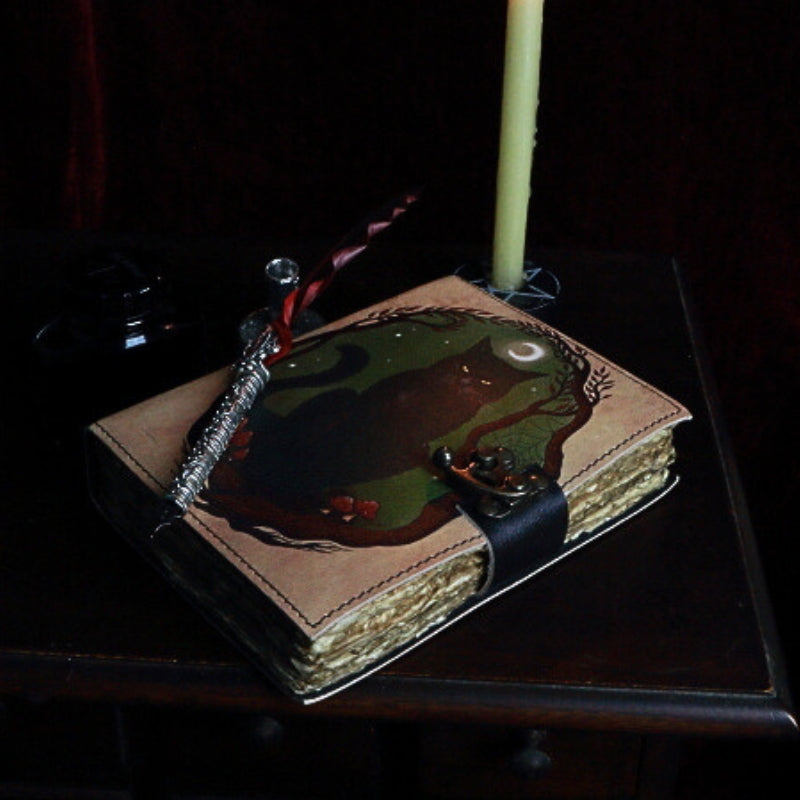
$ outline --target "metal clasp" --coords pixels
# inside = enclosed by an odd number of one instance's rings
[[[515,455],[510,449],[503,447],[481,447],[473,451],[465,468],[455,467],[455,455],[451,448],[444,446],[436,450],[432,458],[434,464],[444,470],[447,475],[456,485],[478,496],[477,507],[481,514],[494,518],[503,518],[519,506],[525,504],[547,487],[550,480],[546,474],[534,466],[517,472]]]

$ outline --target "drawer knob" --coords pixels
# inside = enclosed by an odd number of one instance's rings
[[[277,750],[282,744],[284,737],[284,727],[278,720],[266,715],[259,715],[253,720],[251,731],[254,740],[260,744],[265,750],[272,751]]]
[[[539,778],[543,776],[550,770],[552,763],[550,756],[540,748],[546,737],[546,731],[532,729],[522,732],[522,743],[512,755],[510,761],[511,770],[519,777],[529,779]]]

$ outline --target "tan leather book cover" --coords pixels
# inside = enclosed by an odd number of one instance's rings
[[[272,381],[186,517],[192,531],[269,600],[309,642],[316,641],[340,621],[394,589],[461,556],[486,549],[486,536],[461,512],[451,489],[430,459],[437,448],[446,444],[460,456],[480,445],[510,446],[525,463],[537,463],[558,481],[578,522],[571,520],[568,538],[579,541],[649,493],[648,468],[636,468],[636,491],[623,473],[665,432],[691,415],[681,404],[563,334],[453,276],[422,286],[300,339],[287,357],[272,368]],[[90,435],[158,500],[180,465],[190,430],[225,387],[228,377],[225,369],[103,419],[90,427]],[[98,501],[101,508],[115,501],[104,491]]]

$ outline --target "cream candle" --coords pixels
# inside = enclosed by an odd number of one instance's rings
[[[495,221],[492,267],[492,282],[498,289],[516,289],[522,284],[531,175],[536,125],[544,0],[509,0],[507,18],[500,142],[497,178]]]

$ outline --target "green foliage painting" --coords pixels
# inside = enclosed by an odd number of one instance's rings
[[[478,445],[503,445],[514,450],[519,464],[538,464],[554,477],[560,475],[563,441],[585,424],[608,384],[604,375],[593,375],[583,354],[536,321],[522,323],[467,310],[442,308],[409,308],[380,313],[340,330],[301,341],[287,358],[273,366],[269,388],[234,438],[226,457],[216,468],[201,499],[210,512],[225,516],[234,527],[278,544],[322,548],[403,544],[427,535],[456,514],[456,498],[430,458],[441,444],[454,449],[457,461],[465,461]]]

